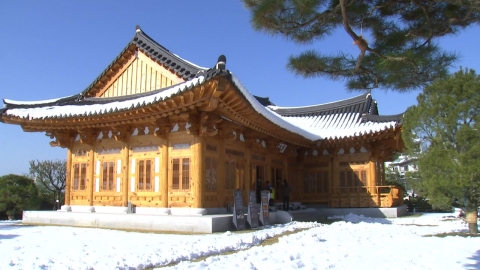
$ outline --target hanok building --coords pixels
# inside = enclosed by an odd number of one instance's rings
[[[401,116],[379,116],[377,104],[369,93],[333,103],[300,107],[276,107],[269,99],[253,96],[225,66],[226,59],[222,55],[214,68],[202,68],[183,59],[163,47],[138,28],[135,36],[105,70],[83,91],[75,95],[53,100],[26,102],[5,99],[0,119],[3,123],[20,125],[25,132],[44,132],[53,139],[50,145],[67,148],[67,182],[63,210],[97,212],[125,212],[129,203],[135,207],[137,213],[164,214],[199,214],[224,212],[233,202],[233,190],[242,190],[245,202],[249,190],[259,190],[270,180],[278,195],[282,193],[283,181],[285,178],[292,187],[291,201],[340,207],[390,207],[402,204],[402,191],[384,184],[384,162],[404,147],[401,135]]]

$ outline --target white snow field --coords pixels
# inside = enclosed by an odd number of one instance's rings
[[[145,233],[100,229],[51,226],[24,226],[19,222],[0,222],[0,269],[136,269],[153,268],[167,265],[176,269],[368,269],[480,269],[480,237],[462,237],[458,236],[436,237],[424,237],[432,234],[454,232],[467,232],[468,225],[461,219],[455,218],[453,214],[433,214],[424,214],[419,217],[408,217],[392,219],[380,218],[370,218],[353,215],[334,217],[344,219],[328,225],[309,222],[295,222],[241,233],[233,232],[199,235]],[[298,229],[304,229],[292,234],[281,236],[276,243],[264,246],[258,245],[265,239]]]

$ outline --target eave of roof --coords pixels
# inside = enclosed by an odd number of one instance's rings
[[[107,98],[86,98],[79,100],[73,96],[47,103],[33,104],[12,104],[10,108],[3,109],[3,116],[19,118],[23,118],[27,121],[35,119],[45,119],[70,118],[94,116],[141,108],[172,97],[182,92],[207,82],[217,76],[224,76],[229,78],[231,82],[244,97],[257,113],[261,114],[272,123],[288,131],[301,136],[306,139],[313,142],[325,139],[338,139],[362,136],[397,127],[401,123],[393,119],[386,117],[381,121],[382,117],[376,116],[372,118],[363,116],[365,120],[357,121],[362,115],[352,113],[351,119],[356,119],[353,126],[336,128],[315,129],[305,125],[294,119],[299,117],[285,117],[278,114],[269,107],[265,107],[258,101],[257,97],[249,93],[236,76],[229,72],[224,70],[213,69],[199,73],[198,78],[163,89],[139,94],[126,96]],[[363,95],[352,99],[342,101],[334,104],[352,104],[360,98],[365,99],[368,95]],[[332,103],[322,108],[337,108],[340,106],[332,106]]]

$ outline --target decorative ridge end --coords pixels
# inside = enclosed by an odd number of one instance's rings
[[[223,54],[219,56],[215,68],[218,69],[224,70],[226,67],[226,59],[225,54],[224,56]]]

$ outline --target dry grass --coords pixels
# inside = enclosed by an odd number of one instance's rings
[[[474,234],[466,232],[451,232],[447,233],[441,233],[428,235],[424,235],[424,237],[441,237],[441,238],[449,236],[469,237],[480,237],[480,233],[476,234]]]
[[[425,227],[437,227],[438,225],[421,224],[420,224],[398,224],[401,226],[410,226]]]
[[[61,227],[82,228],[98,229],[105,230],[111,230],[129,232],[139,233],[160,234],[167,234],[186,235],[200,235],[209,234],[207,233],[188,232],[168,231],[151,230],[139,229],[132,229],[110,228],[93,227],[87,226],[76,226],[78,225],[72,226],[68,225],[48,224],[26,223],[24,224],[19,224],[16,226],[31,226],[29,227],[38,226],[50,226]]]
[[[404,216],[397,217],[400,218],[406,218],[419,217],[423,214],[421,213],[408,213]]]
[[[199,262],[205,260],[210,257],[215,256],[223,256],[233,254],[250,249],[256,246],[262,246],[262,247],[266,246],[273,245],[279,242],[279,238],[285,236],[297,233],[306,230],[310,229],[308,228],[302,228],[304,229],[299,229],[292,231],[286,231],[281,234],[268,238],[264,240],[260,243],[257,245],[252,246],[246,249],[230,251],[223,252],[212,255],[207,256],[203,256],[190,260],[190,262]],[[143,270],[151,270],[155,268],[161,268],[168,267],[176,265],[181,262],[173,262],[171,263],[166,265],[151,267],[144,268]],[[234,232],[236,233],[240,233],[251,232],[255,230],[246,230],[244,231]]]

